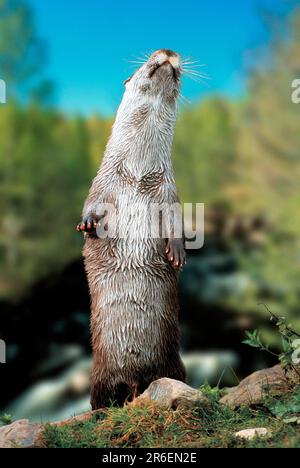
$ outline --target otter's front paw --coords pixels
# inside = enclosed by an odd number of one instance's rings
[[[95,234],[96,233],[97,225],[99,221],[99,217],[94,213],[84,217],[81,223],[77,225],[77,228],[76,228],[78,232],[83,232],[91,234]]]
[[[186,254],[183,241],[182,239],[170,239],[167,244],[166,253],[169,261],[175,269],[182,269],[183,267],[186,263]]]

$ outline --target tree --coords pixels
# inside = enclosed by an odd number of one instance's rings
[[[25,0],[0,0],[0,76],[7,82],[7,90],[8,96],[24,101],[29,98],[40,99],[48,99],[53,90],[53,84],[47,80],[45,81],[40,78],[45,63],[46,55],[46,50],[45,43],[37,37],[33,12]]]
[[[299,217],[300,141],[300,108],[291,101],[292,81],[300,77],[300,9],[295,9],[288,18],[283,20],[281,32],[272,37],[271,43],[256,55],[257,59],[249,78],[249,95],[242,117],[242,124],[238,140],[239,162],[239,185],[244,188],[243,209],[245,213],[252,214],[258,213],[265,218],[269,226],[264,248],[246,261],[244,267],[252,277],[253,290],[248,302],[255,304],[251,308],[261,312],[255,305],[257,296],[260,302],[266,302],[272,311],[291,320],[295,319],[299,328],[299,299],[300,291],[299,287],[300,273],[299,255],[300,243],[299,239],[300,223]],[[240,198],[234,201],[235,205],[242,203]]]
[[[235,107],[230,102],[220,98],[212,98],[185,112],[180,117],[176,130],[173,151],[174,163],[178,186],[182,201],[187,202],[214,204],[223,200],[226,187],[235,181],[237,127],[235,121]]]

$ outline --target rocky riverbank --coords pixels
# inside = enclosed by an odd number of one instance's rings
[[[88,447],[198,447],[283,446],[300,447],[300,388],[278,364],[272,368],[256,372],[245,379],[236,387],[222,390],[202,387],[200,391],[180,382],[165,378],[152,383],[145,392],[123,408],[112,407],[94,412],[88,412],[63,421],[47,424],[32,423],[28,420],[19,420],[0,428],[0,448],[7,448]]]

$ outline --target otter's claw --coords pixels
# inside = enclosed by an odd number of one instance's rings
[[[166,253],[169,261],[175,269],[181,270],[186,263],[186,255],[184,247],[184,244],[182,239],[170,239],[167,244]]]
[[[97,226],[99,219],[94,213],[83,218],[82,222],[76,226],[78,227],[75,229],[79,232],[83,232],[91,234],[93,234],[96,232]]]

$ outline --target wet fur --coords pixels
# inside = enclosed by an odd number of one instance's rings
[[[94,410],[114,402],[120,404],[145,390],[153,380],[168,377],[184,381],[185,372],[179,356],[178,290],[178,273],[166,258],[166,239],[145,238],[144,234],[150,218],[146,213],[135,213],[130,220],[121,220],[125,227],[137,230],[138,240],[129,238],[100,239],[94,236],[86,235],[84,250],[84,256],[91,297],[91,323],[93,354],[92,388],[91,403]],[[100,202],[111,202],[122,214],[122,204],[141,203],[146,207],[153,203],[176,203],[178,201],[170,154],[177,109],[176,102],[180,86],[178,77],[165,66],[154,70],[155,54],[145,65],[141,67],[126,85],[126,89],[100,169],[93,183],[84,208],[83,217],[94,216]]]

